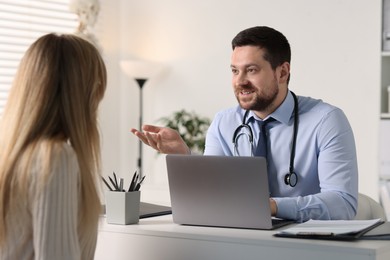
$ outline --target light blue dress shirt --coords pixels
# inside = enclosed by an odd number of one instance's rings
[[[289,169],[294,120],[294,99],[289,91],[284,101],[270,116],[275,120],[267,124],[268,154],[267,159],[270,194],[277,204],[277,217],[296,220],[302,222],[311,219],[353,219],[356,213],[358,190],[358,173],[355,143],[352,130],[348,121],[342,110],[321,101],[307,97],[298,96],[299,118],[294,168],[298,178],[298,184],[294,187],[285,184],[284,178]],[[206,139],[205,155],[223,155],[234,156],[233,133],[242,122],[245,111],[238,106],[217,113],[208,131]],[[255,151],[260,129],[257,120],[261,120],[250,110],[247,121],[253,132],[253,148],[249,142],[247,136],[247,131],[243,129],[244,134],[240,136],[237,145],[240,156],[251,156],[251,150]],[[245,164],[241,169],[245,172]]]

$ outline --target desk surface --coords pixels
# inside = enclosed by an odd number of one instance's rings
[[[165,259],[169,260],[182,259],[282,259],[332,259],[371,259],[386,260],[390,259],[390,241],[373,241],[363,240],[350,242],[281,238],[272,236],[276,231],[271,231],[209,227],[187,226],[174,224],[171,215],[142,219],[137,225],[117,225],[107,224],[105,218],[101,218],[95,259],[127,259],[132,256],[137,259]]]

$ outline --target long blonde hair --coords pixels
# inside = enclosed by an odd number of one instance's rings
[[[69,142],[73,148],[77,156],[80,169],[80,183],[81,201],[79,201],[79,212],[80,216],[79,231],[80,247],[84,248],[92,236],[96,234],[99,213],[101,208],[97,181],[100,171],[100,147],[97,120],[98,105],[103,97],[106,86],[106,69],[103,61],[97,49],[87,41],[73,35],[46,34],[33,43],[27,51],[21,62],[10,93],[0,126],[0,244],[4,242],[7,236],[6,221],[10,206],[11,196],[16,195],[27,203],[29,172],[38,151],[38,144],[44,143],[48,149],[43,153],[45,158],[41,158],[48,165],[39,180],[44,183],[50,170],[51,157],[55,152],[53,147],[60,142]]]

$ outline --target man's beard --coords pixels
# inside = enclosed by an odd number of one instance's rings
[[[272,88],[272,92],[271,92],[266,95],[259,96],[256,91],[256,96],[254,102],[247,107],[246,108],[247,110],[260,111],[267,111],[271,106],[278,96],[279,89],[276,85],[276,87]],[[238,97],[237,98],[237,99],[241,107],[242,107],[242,105]]]

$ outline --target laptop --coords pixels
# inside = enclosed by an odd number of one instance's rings
[[[166,159],[173,220],[176,224],[207,226],[271,230],[294,222],[292,221],[272,218],[269,203],[269,192],[266,162],[265,158],[261,157],[204,156],[200,155],[167,155]]]

